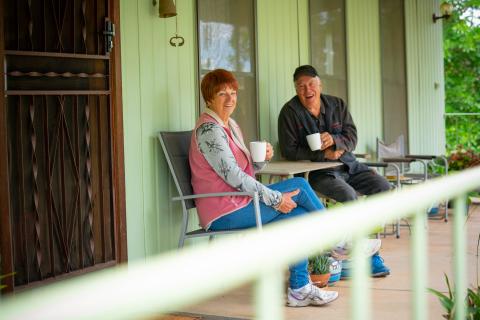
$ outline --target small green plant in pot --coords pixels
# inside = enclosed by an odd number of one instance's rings
[[[310,276],[312,283],[319,287],[325,287],[328,283],[330,276],[330,261],[328,255],[322,254],[324,255],[320,255],[314,256],[309,258],[309,268]]]

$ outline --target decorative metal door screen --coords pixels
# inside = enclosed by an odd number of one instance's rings
[[[9,210],[12,256],[15,288],[69,273],[115,264],[115,249],[116,243],[113,187],[112,138],[111,58],[109,52],[112,48],[114,29],[109,19],[109,0],[26,0],[8,1],[4,0],[4,37],[5,92],[4,109],[7,126]],[[7,161],[7,155],[0,155],[2,161]]]

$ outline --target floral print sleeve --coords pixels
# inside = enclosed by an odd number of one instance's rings
[[[257,191],[259,195],[259,199],[267,205],[275,207],[280,204],[282,196],[280,192],[270,189],[247,174],[240,168],[229,146],[227,134],[221,126],[215,123],[204,123],[196,131],[197,144],[199,149],[207,161],[213,169],[227,184],[240,191],[250,192]]]

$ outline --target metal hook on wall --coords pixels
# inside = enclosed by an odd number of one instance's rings
[[[169,41],[170,45],[171,45],[175,47],[179,46],[183,46],[185,39],[181,36],[178,35],[178,23],[177,16],[175,16],[175,36],[171,37]]]
[[[171,0],[159,0],[158,5],[159,3],[159,17],[164,18],[175,17],[175,36],[171,37],[169,40],[170,45],[175,47],[184,45],[185,39],[181,36],[178,35],[178,22],[177,17],[176,4]],[[152,3],[155,7],[158,1],[153,0]]]
[[[176,35],[170,38],[169,42],[171,46],[183,46],[183,45],[185,41],[183,37],[176,34]]]

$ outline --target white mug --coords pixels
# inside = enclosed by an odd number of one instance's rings
[[[265,141],[253,141],[251,142],[250,143],[250,149],[251,155],[253,162],[261,162],[265,161],[266,155],[266,150],[267,142]]]
[[[315,133],[306,136],[308,144],[311,150],[314,151],[321,149],[322,143],[320,136],[320,133]]]

